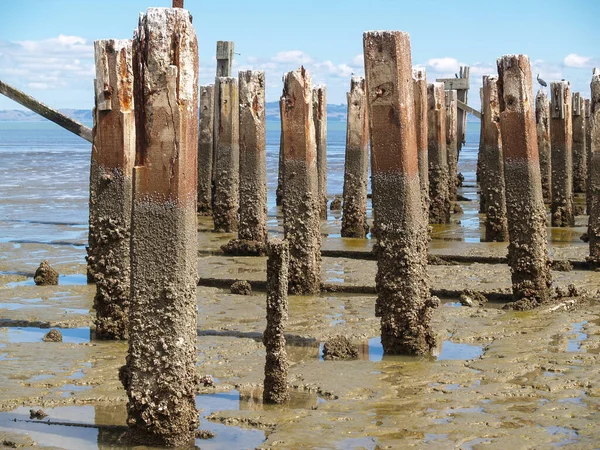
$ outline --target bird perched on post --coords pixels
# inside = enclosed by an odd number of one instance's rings
[[[537,78],[536,78],[539,83],[542,87],[547,87],[547,83],[542,79],[539,76],[539,74],[537,74]]]

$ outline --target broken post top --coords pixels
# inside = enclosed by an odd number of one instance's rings
[[[544,90],[541,89],[537,91],[536,100],[535,115],[536,123],[540,123],[545,120],[544,124],[547,128],[548,124],[549,114],[550,108],[548,96]]]
[[[230,77],[232,74],[232,64],[234,56],[234,42],[230,41],[217,41],[216,50],[216,60],[217,58],[216,75],[218,77]]]
[[[594,69],[593,75],[590,87],[591,87],[591,98],[590,103],[591,113],[594,114],[595,112],[600,110],[600,69]]]
[[[184,0],[173,0],[172,3],[172,7],[175,8],[184,8]]]
[[[572,98],[572,115],[575,116],[580,116],[585,113],[584,112],[584,99],[579,92],[574,92]]]
[[[416,81],[426,81],[426,71],[423,67],[423,69],[413,69],[412,74],[413,80]]]
[[[255,123],[262,123],[265,119],[265,100],[264,96],[265,86],[265,71],[246,70],[238,72],[239,86],[239,101],[240,115],[245,111],[250,112]]]
[[[370,31],[363,34],[363,45],[369,113],[370,133],[372,146],[387,150],[378,152],[371,159],[373,173],[402,173],[413,176],[418,174],[418,161],[416,149],[416,130],[414,126],[414,95],[410,38],[409,33],[400,31]],[[382,126],[387,127],[388,133],[375,132]]]
[[[445,93],[444,84],[440,82],[435,82],[427,85],[428,98],[428,110],[441,110],[443,106],[445,108],[446,101],[445,100]]]
[[[96,109],[100,111],[118,110],[123,112],[132,111],[134,107],[133,96],[132,40],[124,40],[106,39],[108,40],[98,40],[94,42],[95,63],[96,71],[95,87]]]
[[[351,92],[359,88],[363,90],[364,92],[365,88],[365,78],[361,76],[352,76],[351,79],[350,88],[350,92]]]
[[[554,82],[551,82],[551,114],[553,119],[565,119],[567,112],[571,106],[571,100],[570,83],[567,81],[558,81]]]

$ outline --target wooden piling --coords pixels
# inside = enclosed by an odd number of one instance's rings
[[[546,93],[540,89],[537,94],[536,99],[536,108],[535,113],[538,144],[538,150],[541,174],[543,199],[545,203],[550,203],[552,198],[551,175],[551,148],[550,125],[550,104]]]
[[[592,126],[591,111],[591,100],[586,98],[584,102],[585,112],[585,116],[586,128],[585,132],[586,136],[586,156],[587,162],[586,185],[586,214],[590,215],[589,214],[590,210],[591,188],[590,190],[591,168],[591,140],[592,142],[591,135]]]
[[[313,116],[312,87],[310,74],[303,68],[287,73],[284,77],[284,87],[281,99],[284,168],[283,173],[283,200],[284,234],[290,249],[289,278],[289,292],[293,294],[314,294],[320,291],[321,244],[316,143]]]
[[[447,159],[446,142],[446,120],[444,83],[428,84],[428,152],[429,174],[429,224],[444,224],[450,222],[449,175]]]
[[[189,12],[183,9],[151,8],[141,18],[133,42],[136,131],[136,165],[134,169],[134,194],[132,216],[131,261],[131,300],[129,334],[129,349],[126,366],[121,369],[120,376],[129,399],[127,407],[131,439],[138,444],[163,447],[193,445],[198,419],[195,398],[197,380],[196,367],[196,337],[197,220],[198,68],[197,40]]]
[[[448,183],[449,197],[450,201],[456,201],[458,173],[457,167],[458,168],[457,121],[457,90],[447,90],[445,94],[446,120],[446,146],[448,170]]]
[[[506,214],[506,204],[502,142],[500,132],[500,114],[497,81],[498,77],[483,76],[482,101],[482,109],[480,154],[482,170],[485,175],[480,182],[481,196],[486,198],[484,202],[486,218],[485,236],[484,241],[489,242],[495,241],[500,242],[508,241],[508,228]]]
[[[263,342],[266,348],[265,374],[263,396],[264,402],[282,404],[290,398],[287,382],[289,364],[287,360],[286,343],[284,332],[288,317],[288,300],[287,296],[288,286],[288,275],[289,251],[287,242],[276,239],[267,242],[267,305],[266,309],[267,325],[263,337]]]
[[[426,72],[425,69],[413,70],[413,89],[415,108],[415,120],[418,158],[421,193],[424,209],[428,219],[429,211],[429,177],[428,154],[428,113]]]
[[[551,82],[551,154],[552,184],[551,225],[557,227],[567,227],[574,226],[573,197],[572,133],[571,94],[569,82],[565,81]]]
[[[434,348],[436,340],[430,324],[432,313],[437,303],[430,295],[428,287],[427,268],[428,227],[421,200],[414,107],[410,42],[408,33],[394,31],[365,32],[363,38],[372,159],[372,181],[377,263],[377,288],[376,315],[381,318],[381,338],[384,354],[427,354]],[[443,97],[443,84],[439,84],[442,96],[437,110],[444,110]],[[438,126],[441,131],[445,130],[443,121]],[[447,177],[445,183],[447,193]]]
[[[457,125],[456,129],[457,141],[457,155],[460,155],[462,145],[465,141],[467,110],[470,109],[473,114],[477,116],[477,112],[468,107],[468,93],[470,86],[470,67],[466,66],[461,66],[457,75],[453,78],[436,79],[437,82],[443,82],[445,91],[453,90],[457,90],[457,106],[459,106],[457,113]]]
[[[572,147],[573,181],[573,192],[578,193],[585,193],[587,184],[587,166],[586,143],[586,123],[584,99],[579,92],[573,93],[572,104]]]
[[[130,236],[133,168],[135,161],[135,126],[133,92],[132,40],[111,40],[94,41],[96,71],[93,140],[90,174],[89,227],[87,255],[88,265],[96,285],[94,300],[96,337],[102,339],[128,339],[128,316],[130,300]]]
[[[590,117],[591,126],[590,137],[590,149],[591,153],[590,166],[590,203],[588,231],[590,255],[588,259],[590,263],[600,267],[600,69],[594,69],[591,84]]]
[[[515,299],[522,301],[515,306],[525,308],[534,307],[548,299],[551,280],[547,247],[546,216],[542,193],[536,130],[533,107],[533,96],[531,70],[528,56],[522,55],[506,55],[498,60],[498,94],[500,105],[500,122],[504,169],[509,237],[508,260],[511,268],[512,288]]]
[[[234,42],[230,41],[217,41],[216,52],[216,58],[217,62],[216,69],[216,77],[232,77],[232,66],[234,55]]]
[[[239,240],[250,241],[264,247],[267,237],[267,190],[266,167],[266,130],[265,107],[265,73],[261,71],[254,71],[248,70],[239,72],[239,125],[240,209]]]
[[[283,200],[283,172],[284,168],[283,139],[283,115],[282,104],[280,101],[280,138],[279,147],[278,170],[278,180],[276,190],[276,206],[282,206]]]
[[[344,178],[343,195],[343,209],[341,233],[341,237],[365,238],[368,232],[367,217],[368,154],[368,124],[366,90],[365,79],[361,77],[352,77],[349,91],[347,95],[348,110],[347,115],[346,144]]]
[[[200,86],[200,119],[198,150],[198,214],[205,216],[212,216],[212,178],[214,142],[213,138],[214,124],[214,85]]]
[[[320,217],[323,221],[327,219],[327,205],[328,201],[327,196],[327,107],[326,98],[326,88],[323,84],[313,87],[313,115],[316,137],[317,158],[319,205]]]
[[[238,80],[233,77],[218,77],[215,81],[215,111],[214,124],[215,158],[213,215],[214,225],[214,230],[218,232],[238,232],[239,182],[239,111]]]

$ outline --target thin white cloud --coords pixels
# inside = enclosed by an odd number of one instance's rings
[[[427,66],[435,71],[444,73],[453,72],[457,72],[461,64],[459,63],[457,59],[449,57],[444,57],[442,58],[433,58],[428,60],[426,64]]]
[[[574,53],[571,53],[564,58],[563,62],[564,66],[572,68],[591,68],[593,64],[591,57],[581,56]]]

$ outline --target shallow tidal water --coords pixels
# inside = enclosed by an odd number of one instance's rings
[[[260,337],[265,325],[265,293],[257,290],[250,296],[233,295],[225,288],[198,286],[197,372],[215,377],[215,386],[202,388],[197,395],[201,429],[215,432],[215,438],[195,441],[197,448],[230,449],[261,448],[328,448],[337,449],[432,448],[490,449],[497,448],[600,448],[600,307],[596,304],[600,273],[583,270],[553,273],[555,285],[564,288],[571,283],[590,292],[591,300],[569,310],[504,311],[502,301],[466,308],[453,296],[444,297],[432,321],[439,343],[433,355],[421,358],[384,356],[379,339],[379,321],[374,315],[376,261],[328,256],[323,257],[322,282],[335,286],[355,287],[363,293],[325,292],[317,296],[290,296],[287,334],[292,402],[283,406],[262,405],[264,350]],[[93,298],[95,287],[86,283],[87,209],[90,145],[51,124],[0,123],[0,441],[7,445],[83,449],[124,448],[119,440],[125,425],[126,395],[116,375],[127,353],[127,343],[96,341],[93,331]],[[481,243],[482,227],[475,176],[478,124],[470,124],[458,167],[466,178],[459,192],[470,201],[460,201],[464,213],[453,215],[451,225],[432,227],[431,254],[443,256],[506,257],[506,243]],[[199,277],[265,281],[265,258],[227,257],[218,248],[233,236],[212,233],[210,220],[199,218]],[[454,292],[470,289],[485,292],[510,293],[510,273],[506,265],[481,262],[428,266],[432,290]],[[586,216],[578,216],[575,229],[548,229],[551,255],[554,259],[584,261],[588,247],[578,239],[585,229]],[[345,126],[330,122],[328,140],[328,198],[342,196]],[[341,212],[332,210],[322,225],[324,251],[371,252],[372,240],[340,239]],[[269,235],[282,234],[280,209],[274,205],[279,137],[277,126],[268,125]],[[322,344],[335,334],[345,335],[359,346],[359,358],[354,361],[323,361]],[[44,258],[61,273],[58,286],[37,287],[33,282],[33,272]],[[64,338],[63,343],[43,343],[42,338],[50,328],[60,328]],[[29,410],[41,408],[49,415],[42,420],[30,419]]]

